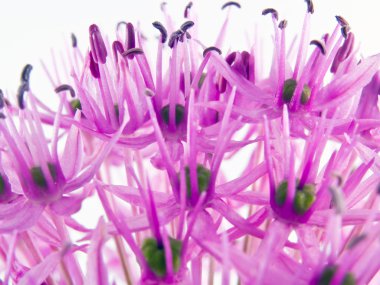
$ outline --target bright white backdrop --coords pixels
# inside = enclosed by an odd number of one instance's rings
[[[33,64],[35,68],[33,72],[32,84],[34,91],[49,92],[44,83],[45,79],[39,64],[39,59],[49,59],[51,47],[60,52],[64,49],[65,41],[69,43],[71,31],[77,35],[80,47],[84,49],[88,47],[88,26],[93,23],[97,23],[104,34],[108,33],[113,40],[116,23],[121,20],[130,21],[135,23],[140,22],[145,33],[153,37],[154,33],[151,23],[156,20],[163,20],[160,5],[161,1],[153,0],[110,0],[106,1],[94,0],[67,0],[63,1],[49,0],[0,0],[0,88],[6,90],[11,93],[16,91],[19,84],[19,77],[22,67],[27,63]],[[380,2],[375,0],[315,0],[315,12],[312,25],[312,37],[319,38],[321,34],[332,30],[335,25],[334,15],[338,14],[342,15],[349,21],[358,40],[362,43],[361,47],[363,54],[368,55],[380,52],[378,13],[380,6]],[[273,7],[278,9],[281,18],[285,18],[289,21],[288,30],[300,31],[305,8],[303,0],[248,0],[240,2],[243,8],[239,11],[234,11],[232,17],[233,28],[254,32],[253,23],[262,20],[260,15],[263,8]],[[209,0],[205,1],[193,1],[200,16],[200,21],[198,25],[202,31],[201,36],[205,43],[211,45],[225,14],[219,10],[224,1]],[[168,0],[167,8],[176,19],[179,26],[183,21],[183,9],[188,2],[183,0]],[[232,42],[242,42],[241,34],[235,32],[228,35]],[[259,28],[263,30],[272,28],[266,20],[266,24]]]

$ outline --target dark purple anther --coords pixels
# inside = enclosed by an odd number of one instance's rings
[[[140,48],[134,48],[127,50],[122,53],[123,57],[127,57],[129,59],[134,59],[132,58],[136,55],[142,54],[144,53],[142,49]]]
[[[278,20],[278,13],[275,9],[271,8],[266,8],[268,9],[264,9],[262,12],[262,16],[263,15],[271,14],[274,19]]]
[[[75,93],[74,89],[69,85],[67,84],[63,84],[55,88],[55,92],[58,93],[65,91],[69,91],[71,96],[71,97],[75,97]]]
[[[281,30],[286,28],[287,26],[287,20],[282,20],[279,24],[278,26]]]
[[[0,111],[0,119],[5,119],[7,117],[2,113]]]
[[[118,54],[122,54],[124,51],[124,49],[122,43],[118,41],[114,41],[112,45],[113,55],[115,59],[116,62],[118,62]]]
[[[93,57],[92,52],[89,53],[90,59],[90,69],[91,73],[94,78],[100,78],[100,73],[98,64],[96,63]]]
[[[71,33],[72,47],[75,48],[77,47],[77,39],[74,33]]]
[[[194,22],[192,21],[187,21],[181,25],[180,30],[182,30],[184,33],[189,29],[194,26]]]
[[[313,14],[314,12],[314,5],[312,1],[313,0],[305,0],[305,1],[307,4],[307,9],[308,13]]]
[[[310,43],[310,45],[314,45],[318,47],[323,55],[327,54],[326,53],[326,48],[324,42],[317,40],[312,40]]]
[[[0,109],[2,109],[3,108],[5,104],[4,103],[4,95],[2,90],[0,88]]]
[[[351,29],[350,26],[344,26],[341,28],[341,32],[344,38],[348,38],[347,37]]]
[[[118,31],[122,25],[123,25],[127,26],[127,22],[123,21],[121,21],[117,23],[116,30]]]
[[[244,74],[247,79],[249,79],[250,72],[249,67],[250,69],[250,55],[247,51],[243,51],[241,54],[242,66],[243,66]]]
[[[181,30],[176,30],[178,31],[173,32],[170,37],[168,42],[168,46],[171,48],[173,48],[175,43],[180,39],[183,34]]]
[[[165,42],[167,38],[167,31],[166,29],[160,22],[156,21],[152,23],[153,26],[160,31],[161,35],[161,42],[164,43],[165,43]]]
[[[238,8],[241,8],[241,5],[238,3],[234,1],[230,1],[228,2],[227,2],[223,5],[221,9],[223,10],[224,9],[230,6],[234,6]]]
[[[20,86],[18,90],[17,95],[18,105],[20,109],[25,109],[24,96],[26,91],[27,92],[29,90],[29,86],[27,82],[23,82]]]
[[[215,51],[220,54],[222,53],[220,49],[216,47],[212,46],[207,48],[203,51],[203,56],[204,58],[207,54],[208,53],[211,51]]]
[[[188,15],[189,11],[191,8],[193,4],[193,2],[189,2],[185,8],[184,13],[184,18],[188,18]]]
[[[134,48],[135,48],[135,36],[134,25],[133,27],[132,23],[127,23],[127,50]]]
[[[99,29],[97,25],[93,24],[94,25],[91,25],[89,29],[90,37],[91,50],[93,54],[94,61],[97,63],[105,64],[106,63],[107,51],[103,40]]]
[[[341,16],[335,16],[336,19],[340,26],[341,24],[342,28],[344,26],[349,26],[349,23]]]
[[[23,68],[23,70],[21,76],[21,82],[26,82],[28,83],[30,79],[30,74],[33,68],[32,65],[28,64]]]

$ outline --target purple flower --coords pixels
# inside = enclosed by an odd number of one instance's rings
[[[377,284],[380,267],[379,256],[379,143],[380,115],[378,102],[380,55],[359,59],[355,36],[346,20],[340,16],[335,17],[338,23],[331,34],[325,34],[318,40],[309,40],[314,4],[309,0],[298,43],[288,47],[287,23],[274,8],[265,9],[261,14],[271,17],[274,26],[272,62],[268,74],[261,67],[268,50],[249,46],[242,50],[229,50],[225,37],[231,11],[242,6],[235,1],[222,5],[227,15],[214,46],[206,47],[198,34],[199,25],[192,2],[184,8],[185,21],[179,24],[174,22],[162,3],[166,23],[152,22],[157,34],[155,60],[150,60],[149,40],[138,26],[128,22],[117,23],[116,38],[106,38],[96,24],[90,26],[86,53],[80,51],[77,38],[72,34],[72,48],[68,51],[69,73],[62,77],[43,66],[58,100],[56,105],[36,95],[31,85],[32,65],[26,65],[22,73],[15,104],[8,93],[0,93],[0,259],[4,266],[0,273],[0,284],[202,284],[206,282],[217,284],[305,284],[326,285]]]

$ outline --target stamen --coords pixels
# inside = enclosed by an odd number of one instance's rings
[[[207,48],[203,51],[203,57],[204,57],[206,56],[208,52],[215,51],[220,54],[222,53],[220,49],[216,47],[212,46]]]
[[[99,29],[97,25],[94,24],[89,27],[90,39],[91,50],[92,52],[94,61],[97,63],[105,64],[106,63],[107,53],[106,47],[102,37]]]
[[[192,21],[187,21],[181,25],[180,30],[182,30],[184,33],[189,29],[194,26],[194,22]]]
[[[122,55],[124,57],[133,58],[133,56],[137,55],[142,54],[144,53],[142,49],[140,48],[130,48],[132,49],[128,49],[128,50],[123,52]]]
[[[348,20],[347,22],[342,16],[337,16],[339,15],[335,16],[336,19],[340,26],[341,25],[342,27],[346,26],[349,26]]]
[[[241,6],[238,2],[232,1],[228,1],[230,2],[227,2],[223,5],[221,9],[223,10],[228,7],[230,6],[234,6],[238,8],[241,8]]]
[[[29,82],[30,78],[30,74],[33,68],[32,65],[28,64],[23,68],[23,70],[21,76],[21,81],[24,82]]]
[[[134,48],[135,48],[135,36],[134,27],[132,23],[127,23],[127,40],[128,38],[127,46],[127,50]]]
[[[123,25],[127,26],[127,22],[123,21],[121,21],[117,23],[116,30],[118,31],[122,25]]]
[[[167,31],[166,29],[160,22],[156,21],[152,23],[153,26],[160,31],[161,35],[161,42],[164,43],[166,42],[167,36]]]
[[[113,42],[112,47],[114,57],[116,62],[118,61],[118,53],[123,54],[124,50],[122,43],[116,40],[116,41]]]
[[[64,84],[62,85],[61,85],[56,88],[55,87],[55,92],[58,93],[65,91],[69,91],[71,96],[71,97],[75,97],[75,92],[73,88],[69,85],[68,84]]]
[[[168,42],[168,46],[171,48],[173,48],[175,43],[178,41],[183,34],[184,33],[180,30],[176,30],[178,31],[173,32],[170,37]]]
[[[193,2],[189,2],[185,8],[184,13],[184,18],[188,18],[188,15],[189,11],[191,8],[193,4]]]
[[[158,244],[157,240],[154,238],[147,238],[143,241],[142,250],[143,254],[150,269],[154,273],[159,277],[165,277],[167,269],[166,268],[165,249],[162,244]],[[170,246],[172,257],[172,263],[174,272],[178,272],[180,268],[181,264],[182,241],[169,237]]]
[[[344,38],[348,38],[347,37],[351,29],[350,26],[344,26],[341,28],[341,32]]]
[[[29,86],[27,82],[25,82],[21,84],[18,90],[17,95],[18,105],[20,109],[25,109],[25,107],[24,96],[25,92],[29,90]]]
[[[313,14],[314,12],[314,5],[312,1],[313,0],[305,0],[305,1],[307,4],[307,9],[308,13]]]
[[[97,79],[100,78],[100,73],[98,64],[96,63],[94,59],[91,51],[89,52],[90,62],[90,70],[93,77]]]
[[[160,6],[161,11],[164,11],[167,4],[165,1],[161,3]]]
[[[278,27],[281,29],[285,29],[287,26],[287,20],[283,20],[279,23]]]
[[[268,9],[264,9],[262,12],[262,16],[263,15],[271,14],[273,18],[274,17],[277,21],[278,19],[278,14],[277,10],[276,10],[272,8],[266,8]]]
[[[310,43],[310,45],[314,45],[318,47],[323,55],[327,54],[326,53],[326,48],[324,42],[317,40],[312,40]]]
[[[77,39],[74,33],[71,33],[72,47],[75,48],[77,47]]]
[[[0,119],[5,119],[6,117],[1,111],[0,114]]]
[[[4,100],[4,95],[2,90],[0,88],[0,108],[1,110],[4,106],[5,105]]]

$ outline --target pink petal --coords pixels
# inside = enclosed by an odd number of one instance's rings
[[[56,252],[52,253],[46,257],[43,261],[31,269],[23,276],[18,284],[19,285],[24,285],[39,284],[43,283],[46,278],[52,273],[61,260],[64,254],[64,252],[59,251],[61,252]]]

